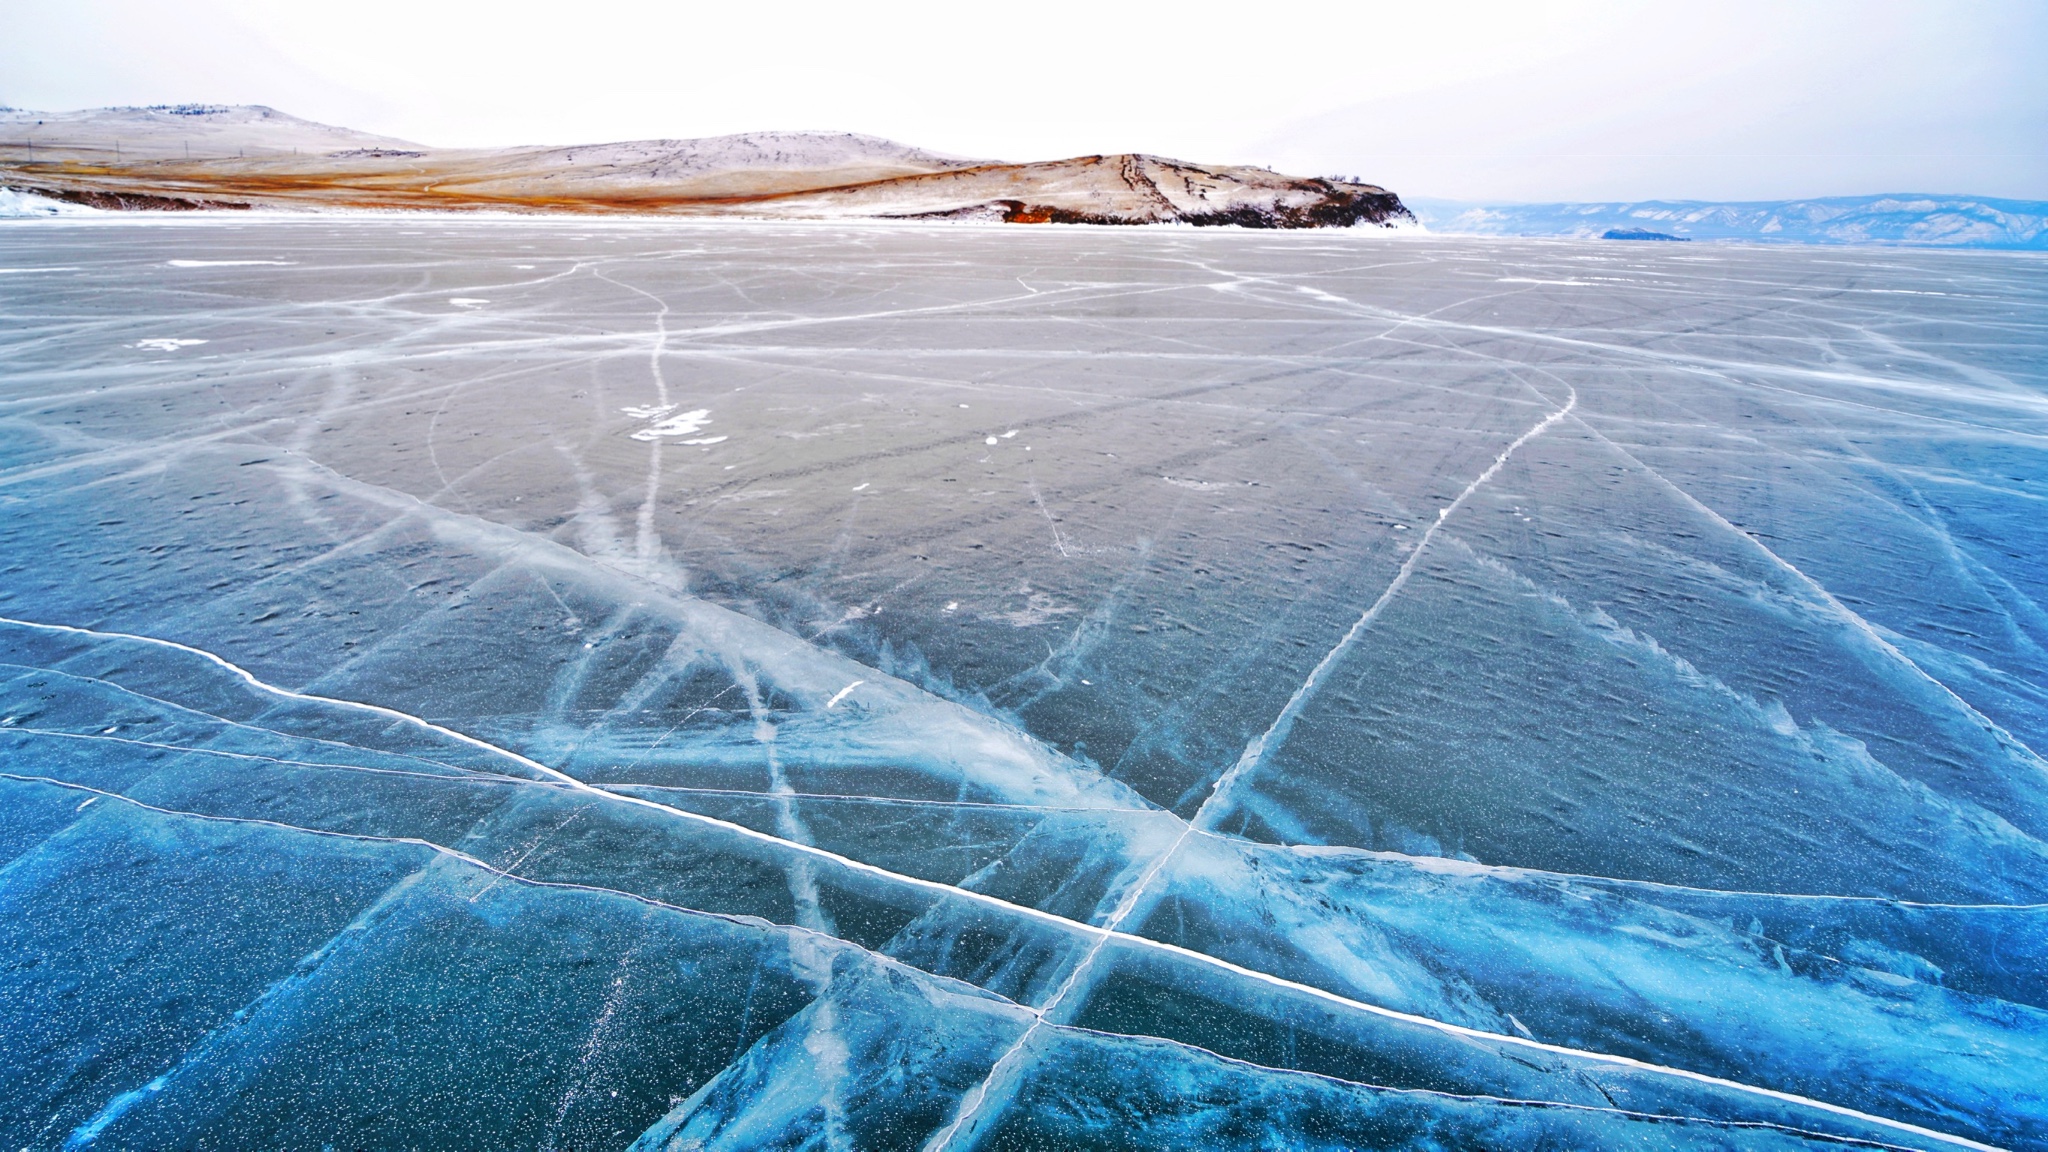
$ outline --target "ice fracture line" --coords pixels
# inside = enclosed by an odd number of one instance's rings
[[[1946,683],[1929,672],[1887,639],[1862,616],[1844,604],[1821,583],[1772,549],[1754,535],[1735,524],[1580,418],[1578,423],[1624,458],[1668,488],[1689,505],[1723,528],[1745,539],[1767,558],[1803,583],[1845,622],[1862,634],[1881,651],[1936,688],[1997,741],[2024,754],[2035,768],[2048,772],[2048,762],[2030,747],[1968,702]]]
[[[1188,826],[1207,830],[1229,810],[1232,794],[1240,782],[1256,771],[1269,749],[1284,742],[1291,728],[1328,671],[1369,627],[1412,576],[1426,550],[1451,513],[1499,473],[1517,450],[1570,414],[1576,408],[1577,394],[1570,386],[1566,404],[1542,419],[1499,453],[1490,465],[1437,513],[1383,592],[1361,615],[1335,646],[1330,649],[1288,700],[1267,730],[1250,742],[1237,762],[1221,777]]]
[[[196,656],[228,671],[256,689],[284,698],[361,710],[424,729],[509,760],[578,791],[667,814],[686,822],[719,829],[742,839],[770,845],[862,874],[977,904],[1096,938],[1090,961],[1111,938],[1127,945],[1181,958],[1243,978],[1373,1016],[1404,1022],[1452,1035],[1675,1077],[1819,1110],[1961,1146],[2000,1152],[1993,1146],[1819,1100],[1623,1056],[1556,1045],[1514,1035],[1489,1032],[1364,1002],[1180,946],[1125,932],[1116,927],[1099,926],[941,882],[922,879],[720,819],[599,788],[521,754],[399,710],[379,705],[299,692],[268,683],[217,654],[172,640],[0,616],[0,623],[58,633],[151,644]],[[1127,918],[1141,885],[1119,905],[1120,914]],[[1147,875],[1155,876],[1168,854],[1162,854]],[[1188,827],[1174,843],[1177,848],[1192,828]]]
[[[1451,513],[1502,470],[1515,451],[1574,411],[1578,397],[1575,389],[1570,391],[1565,405],[1546,416],[1500,452],[1491,464],[1440,511],[1390,584],[1298,688],[1269,729],[1257,737],[1167,849],[1158,855],[1117,904],[1101,935],[1052,996],[1035,1013],[1033,1022],[960,1102],[951,1121],[926,1142],[923,1152],[959,1152],[974,1145],[983,1113],[1006,1102],[1000,1099],[1024,1069],[1029,1045],[1041,1028],[1055,1025],[1048,1019],[1078,990],[1086,995],[1083,979],[1092,971],[1109,940],[1143,941],[1148,938],[1124,932],[1124,924],[1132,916],[1148,888],[1192,834],[1212,822],[1211,809],[1225,793],[1226,783],[1242,777],[1287,730],[1329,667],[1354,643],[1411,575],[1427,545]],[[1983,1149],[1977,1142],[1827,1103],[1679,1069],[1665,1069],[1681,1077],[1818,1108],[1954,1144]],[[1474,1036],[1495,1036],[1436,1021],[1435,1026]],[[1637,1066],[1633,1060],[1602,1055],[1597,1059]],[[1525,1039],[1525,1045],[1553,1051],[1556,1047]],[[1269,977],[1275,983],[1292,984],[1277,977]],[[1377,1010],[1404,1018],[1409,1014]]]

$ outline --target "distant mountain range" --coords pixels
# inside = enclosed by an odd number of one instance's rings
[[[52,113],[0,110],[0,189],[102,209],[303,208],[458,209],[793,218],[974,219],[1023,223],[1133,224],[1172,222],[1290,228],[1402,223],[1413,219],[1396,195],[1382,188],[1347,179],[1291,177],[1255,167],[1201,165],[1135,153],[1018,164],[950,156],[852,133],[767,132],[693,140],[659,140],[563,147],[440,149],[306,121],[262,106],[177,105]]]
[[[1774,241],[1819,244],[1893,245],[2048,250],[2048,202],[1942,195],[1888,194],[1866,196],[1754,202],[1661,201],[1527,204],[1481,204],[1413,198],[1407,204],[1431,232],[1501,236],[1613,238]]]

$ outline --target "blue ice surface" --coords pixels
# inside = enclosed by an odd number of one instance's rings
[[[837,1149],[2048,1147],[2048,389],[2048,266],[2023,253],[1146,230],[260,217],[15,222],[0,232],[0,1147]]]

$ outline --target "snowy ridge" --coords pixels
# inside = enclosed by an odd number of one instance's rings
[[[136,161],[154,161],[267,155],[316,154],[345,149],[416,150],[419,146],[400,140],[307,120],[261,105],[181,105],[114,107],[61,112],[44,112],[14,109],[0,111],[0,150],[52,155],[80,155]]]
[[[1610,230],[1651,230],[1681,239],[1780,241],[1825,244],[1882,244],[1973,248],[2048,249],[2048,202],[1947,195],[1885,194],[1881,195],[1758,202],[1658,201],[1495,205],[1424,199],[1409,201],[1426,226],[1438,233],[1505,236],[1598,238]]]
[[[661,139],[518,150],[536,164],[601,165],[641,169],[653,177],[675,178],[738,170],[825,170],[862,167],[891,167],[923,171],[972,166],[983,161],[937,153],[870,135],[848,132],[770,131],[691,139]]]

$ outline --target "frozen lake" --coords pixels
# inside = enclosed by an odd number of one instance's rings
[[[214,217],[0,224],[0,1147],[964,1149],[2048,1146],[2048,260],[2039,255],[1147,230]]]

